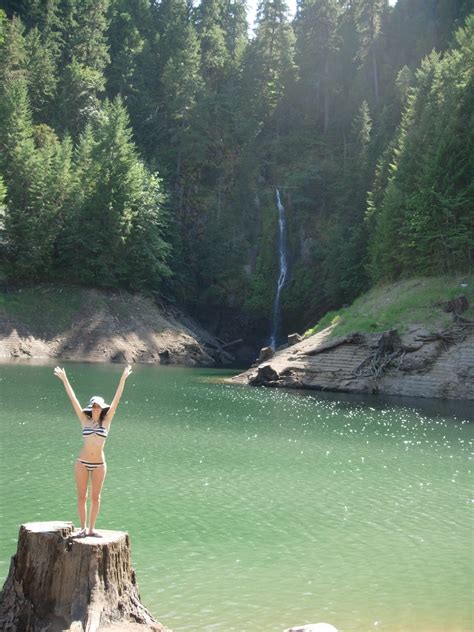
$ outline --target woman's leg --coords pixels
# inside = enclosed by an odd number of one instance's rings
[[[93,470],[91,474],[91,504],[89,530],[88,533],[92,534],[94,531],[95,524],[100,507],[101,496],[101,492],[105,478],[107,466],[105,462],[104,465]]]
[[[86,504],[87,498],[88,480],[89,474],[86,468],[76,459],[75,466],[75,476],[77,491],[78,512],[80,520],[81,530],[85,530],[86,526],[87,512]]]

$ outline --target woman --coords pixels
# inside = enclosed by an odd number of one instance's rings
[[[75,464],[75,476],[77,488],[78,510],[81,526],[80,531],[76,537],[84,537],[88,536],[101,537],[94,529],[100,506],[101,492],[106,473],[106,463],[104,457],[104,444],[110,429],[111,423],[123,392],[126,380],[131,373],[131,366],[127,365],[123,372],[116,392],[111,405],[106,404],[102,397],[96,396],[92,397],[87,407],[82,409],[67,378],[65,370],[57,366],[54,370],[54,374],[62,381],[74,409],[81,423],[84,445]],[[86,528],[87,516],[86,504],[89,478],[89,474],[91,482],[91,502],[89,528]]]

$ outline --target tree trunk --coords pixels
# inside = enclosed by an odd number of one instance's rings
[[[378,74],[377,61],[374,48],[372,48],[372,69],[374,88],[375,101],[378,106],[379,100],[379,89]]]
[[[329,124],[329,94],[328,81],[329,83],[328,74],[328,70],[329,70],[327,57],[325,61],[324,76],[324,117],[323,130],[326,134]]]
[[[40,522],[23,524],[20,528],[17,552],[11,561],[10,571],[0,595],[0,629],[5,632],[100,632],[106,629],[113,632],[125,629],[162,632],[167,629],[157,623],[145,607],[140,603],[135,574],[132,568],[128,533],[118,531],[100,531],[100,537],[74,538],[74,526],[68,522]]]
[[[344,167],[343,172],[345,177],[347,173],[347,143],[345,131],[343,133],[343,163]]]

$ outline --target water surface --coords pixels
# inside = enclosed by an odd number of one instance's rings
[[[177,632],[188,631],[249,632],[280,631],[291,625],[327,620],[343,632],[387,631],[466,632],[472,629],[472,496],[469,455],[472,439],[469,406],[438,402],[392,401],[236,387],[219,382],[222,371],[143,366],[134,368],[106,445],[108,471],[97,528],[128,530],[131,536],[133,561],[143,602],[159,620]],[[60,382],[52,374],[52,366],[0,365],[0,426],[1,438],[0,483],[0,575],[3,581],[16,546],[19,523],[30,521],[77,520],[72,467],[81,445],[80,429]],[[66,368],[81,403],[95,393],[111,400],[122,367],[70,363]]]

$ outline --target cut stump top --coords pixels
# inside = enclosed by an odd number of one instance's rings
[[[95,530],[100,536],[87,536],[79,538],[74,537],[80,532],[80,529],[74,528],[73,522],[50,521],[48,522],[31,522],[22,524],[21,528],[33,533],[53,533],[60,532],[63,537],[72,537],[77,543],[89,545],[92,544],[96,546],[101,544],[105,545],[116,542],[125,537],[128,537],[128,532],[111,530]]]

